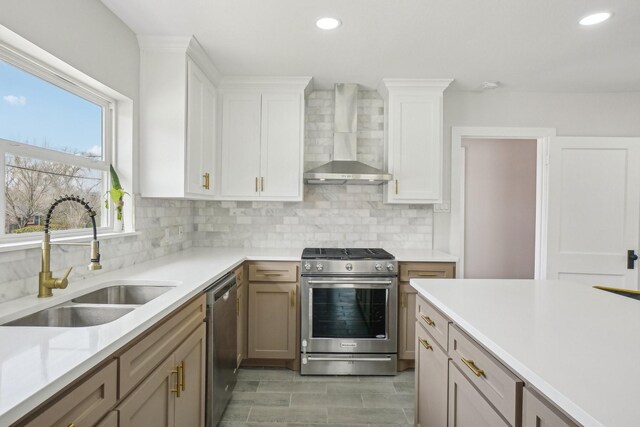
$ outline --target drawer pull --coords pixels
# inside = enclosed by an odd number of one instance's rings
[[[461,358],[461,361],[478,377],[480,377],[485,376],[485,372],[481,369],[476,366],[475,365],[473,360],[469,359]]]
[[[75,425],[76,424],[72,423],[67,426],[69,427],[75,427]]]
[[[183,360],[178,367],[180,374],[180,386],[183,392],[184,390],[185,392],[185,364]]]
[[[433,347],[430,345],[426,339],[419,338],[419,342],[428,350],[432,350],[433,352]]]
[[[435,326],[435,322],[427,316],[421,314],[421,318],[430,326],[436,327]]]
[[[176,393],[176,397],[179,398],[181,394],[181,388],[180,379],[179,366],[177,366],[176,369],[171,371],[171,373],[175,373],[176,375],[176,387],[177,388],[169,390],[173,393]]]
[[[441,276],[441,274],[436,272],[422,272],[418,273],[415,273],[416,276],[421,277],[436,277]]]

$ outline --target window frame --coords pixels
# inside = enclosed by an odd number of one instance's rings
[[[5,159],[7,154],[79,166],[104,172],[103,188],[106,192],[111,184],[109,165],[114,164],[116,143],[115,134],[116,100],[109,96],[81,82],[58,69],[37,60],[0,42],[0,59],[6,63],[86,100],[102,108],[102,159],[99,160],[0,138],[0,175],[5,179],[6,174]],[[8,245],[22,243],[41,239],[40,233],[4,234],[6,209],[5,184],[0,187],[0,245]],[[92,229],[70,229],[52,231],[52,237],[61,238],[92,236]],[[115,232],[115,210],[112,202],[106,211],[107,225],[97,227],[98,234]]]

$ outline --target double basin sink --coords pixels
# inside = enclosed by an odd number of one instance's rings
[[[99,325],[111,322],[121,317],[152,300],[169,291],[179,283],[172,282],[159,282],[121,281],[106,287],[84,294],[64,303],[34,313],[4,324],[2,326],[62,327],[86,327]]]

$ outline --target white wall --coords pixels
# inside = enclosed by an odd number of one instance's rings
[[[0,0],[0,23],[31,42],[72,66],[137,102],[139,83],[139,53],[137,41],[133,32],[118,18],[98,0]]]
[[[444,103],[444,198],[450,200],[450,172],[451,126],[506,127],[539,127],[556,128],[558,136],[640,136],[640,92],[615,93],[519,93],[498,90],[491,92],[445,92]],[[434,249],[449,250],[449,239],[450,214],[437,212],[434,216]]]

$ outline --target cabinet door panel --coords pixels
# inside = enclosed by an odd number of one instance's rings
[[[449,404],[448,427],[509,427],[509,425],[493,408],[458,369],[451,361],[449,364]]]
[[[417,291],[408,284],[401,284],[399,288],[400,304],[400,308],[398,318],[399,327],[398,348],[398,359],[413,360],[415,357],[415,343],[416,321],[415,317],[416,307],[416,297]]]
[[[286,359],[294,359],[296,355],[296,284],[249,283],[249,315],[248,348],[249,358]]]
[[[570,420],[542,398],[525,388],[523,394],[523,427],[577,427],[577,424]]]
[[[422,427],[445,426],[447,421],[448,377],[448,356],[425,330],[418,324],[416,337],[417,359],[416,367],[417,371],[417,388],[416,423]]]
[[[173,355],[167,359],[138,387],[118,406],[120,427],[138,427],[142,426],[171,427],[175,425],[175,399],[173,390],[177,388],[177,377]]]
[[[223,95],[222,142],[221,167],[221,196],[236,197],[257,197],[259,189],[258,181],[260,174],[260,147],[261,95],[257,93],[228,93]]]
[[[204,426],[205,404],[205,372],[206,350],[205,342],[206,336],[206,328],[204,323],[196,330],[190,336],[175,352],[175,363],[182,366],[182,379],[181,396],[176,398],[175,407],[175,414],[176,426]]]
[[[261,181],[261,196],[267,197],[290,198],[297,198],[301,196],[302,183],[300,169],[303,140],[301,126],[302,120],[302,97],[298,94],[262,94],[261,146]]]

